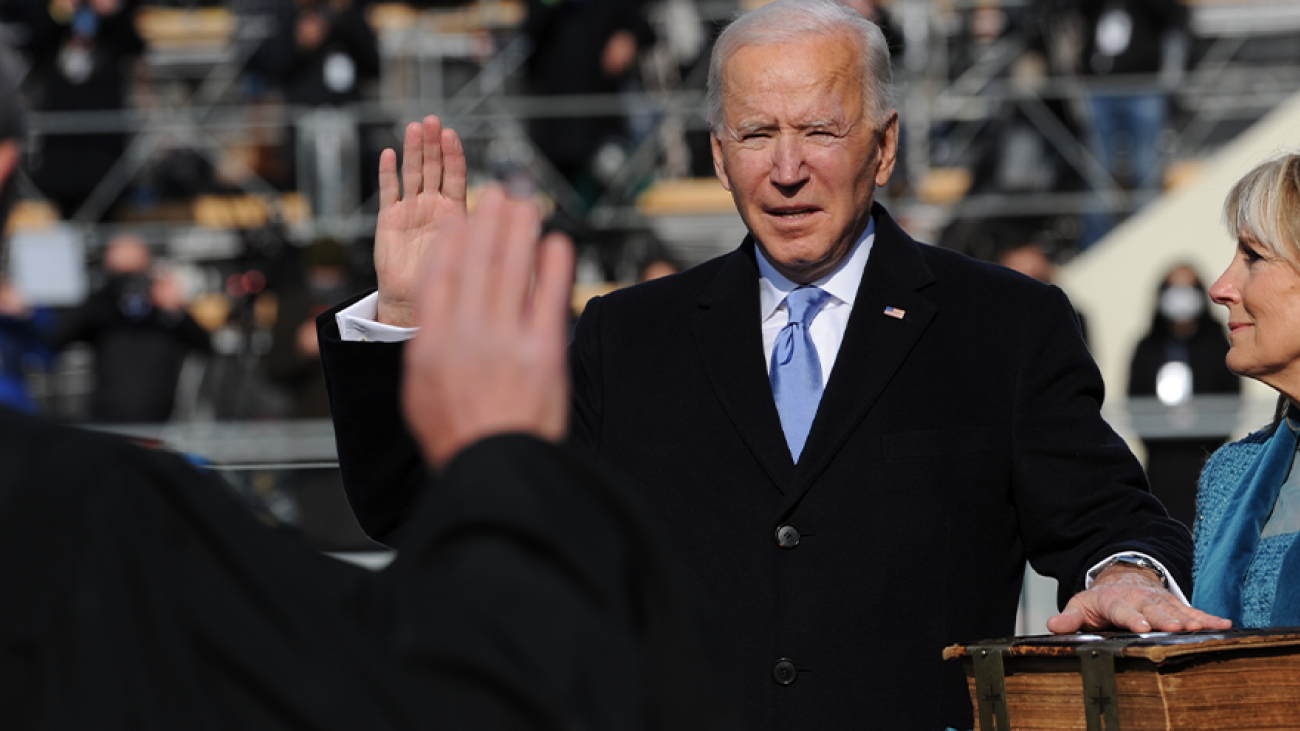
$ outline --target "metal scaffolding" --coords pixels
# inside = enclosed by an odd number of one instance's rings
[[[194,151],[241,193],[269,199],[281,193],[237,153],[239,146],[295,128],[300,147],[298,192],[311,202],[311,215],[289,229],[298,241],[323,233],[366,238],[373,229],[376,202],[362,200],[353,182],[366,174],[358,129],[384,129],[396,144],[403,123],[435,111],[463,135],[477,181],[524,170],[545,191],[558,211],[596,231],[645,230],[649,225],[635,203],[647,184],[691,174],[686,136],[704,134],[703,87],[707,53],[682,64],[669,51],[663,0],[647,6],[660,31],[661,45],[642,53],[644,90],[615,96],[535,97],[523,93],[527,43],[510,21],[506,1],[473,4],[479,24],[447,23],[447,17],[468,18],[466,9],[411,11],[407,22],[378,27],[383,70],[372,101],[327,111],[248,103],[244,81],[248,59],[274,33],[271,17],[231,13],[230,32],[216,43],[153,45],[144,57],[153,82],[121,111],[32,114],[33,135],[121,132],[131,135],[126,151],[71,221],[87,227],[134,185],[164,150],[184,147]],[[1110,211],[1131,211],[1156,191],[1123,189],[1101,166],[1059,110],[1078,111],[1084,88],[1080,78],[1059,71],[1058,61],[1030,47],[1025,26],[985,43],[974,43],[967,28],[972,11],[991,4],[959,0],[914,0],[891,5],[908,45],[898,65],[898,104],[905,131],[902,184],[886,192],[894,206],[927,209],[941,221],[973,216],[1041,216],[1077,214],[1099,203]],[[1189,70],[1171,91],[1179,112],[1165,155],[1172,160],[1200,159],[1300,87],[1300,10],[1289,3],[1200,1],[1191,6],[1194,47]],[[530,119],[584,115],[638,116],[649,125],[624,154],[595,203],[587,206],[531,143],[525,126]],[[979,147],[1007,114],[1015,114],[1087,187],[1006,192],[957,188],[936,195],[925,186],[939,169],[970,170]],[[1047,34],[1049,49],[1069,42],[1069,16],[1041,10],[1065,3],[1007,0],[994,4],[1013,18],[1032,18],[1034,33]],[[736,1],[694,2],[695,19],[707,38],[737,10]],[[193,222],[152,219],[147,209],[134,214],[130,225],[168,242]],[[41,195],[29,181],[23,189],[28,198]],[[1022,74],[1037,63],[1042,74]]]

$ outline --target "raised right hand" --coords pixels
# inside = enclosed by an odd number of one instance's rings
[[[502,187],[488,186],[470,223],[449,228],[423,270],[417,308],[420,331],[406,346],[403,382],[403,409],[408,424],[430,466],[441,471],[461,450],[481,439],[503,433],[526,433],[555,443],[562,440],[566,432],[569,409],[566,340],[574,265],[573,244],[557,233],[538,241],[541,213],[533,202],[508,200]]]
[[[380,204],[374,254],[379,289],[377,318],[379,322],[400,327],[415,327],[415,288],[423,263],[430,252],[440,245],[447,231],[466,222],[467,166],[463,148],[455,131],[443,128],[437,116],[429,115],[422,122],[412,122],[406,126],[400,184],[395,152],[388,148],[381,154],[379,170]]]

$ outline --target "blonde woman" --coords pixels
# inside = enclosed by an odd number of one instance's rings
[[[1296,469],[1300,405],[1300,155],[1291,154],[1260,164],[1235,184],[1225,203],[1225,222],[1239,244],[1231,264],[1210,289],[1213,302],[1227,307],[1231,346],[1225,361],[1233,372],[1262,382],[1279,392],[1279,409],[1272,425],[1217,450],[1202,473],[1195,530],[1194,606],[1233,621],[1236,627],[1300,626],[1300,544],[1296,540],[1300,526],[1300,469]]]

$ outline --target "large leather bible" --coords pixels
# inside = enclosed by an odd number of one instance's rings
[[[964,663],[979,731],[1084,730],[1090,731],[1227,730],[1300,729],[1300,628],[1131,634],[1111,633],[1017,637],[946,647],[943,658]]]

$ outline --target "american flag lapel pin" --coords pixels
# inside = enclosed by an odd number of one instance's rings
[[[885,315],[898,319],[903,319],[905,315],[905,310],[891,306],[887,306],[884,310]]]

